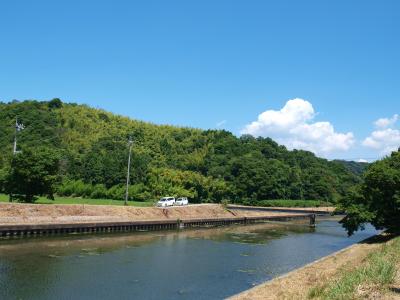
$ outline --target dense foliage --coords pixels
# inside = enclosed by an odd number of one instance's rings
[[[223,130],[204,130],[156,125],[134,120],[82,105],[62,103],[58,98],[49,102],[27,101],[22,102],[0,103],[0,144],[2,151],[0,155],[0,190],[10,166],[12,159],[12,146],[14,135],[14,127],[16,116],[25,126],[25,130],[18,133],[18,144],[23,153],[26,151],[37,152],[40,147],[59,152],[58,174],[64,179],[57,189],[57,194],[86,197],[123,199],[128,150],[127,141],[130,136],[134,141],[132,156],[131,185],[130,194],[132,199],[139,200],[153,199],[166,195],[187,196],[196,202],[219,202],[224,199],[239,203],[246,201],[255,202],[267,199],[309,199],[329,201],[335,201],[361,180],[359,176],[341,163],[322,159],[309,152],[303,151],[289,151],[269,138],[255,138],[246,134],[238,138],[231,133]]]
[[[335,160],[335,162],[342,164],[351,172],[360,176],[363,174],[369,165],[369,163],[365,162],[359,162],[340,160]]]
[[[350,234],[362,227],[366,223],[370,223],[379,229],[400,230],[400,151],[392,152],[391,156],[372,164],[365,173],[363,183],[357,186],[345,197],[339,203],[339,209],[345,211],[347,215],[342,222],[344,226]]]
[[[25,202],[33,202],[35,199],[35,195],[46,195],[50,198],[53,199],[54,188],[59,180],[58,172],[59,160],[58,155],[53,151],[47,148],[40,148],[34,149],[27,149],[13,157],[10,169],[4,179],[4,189],[11,197],[15,197]]]

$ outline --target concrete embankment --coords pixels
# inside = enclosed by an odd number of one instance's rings
[[[34,235],[65,233],[82,233],[103,232],[170,229],[189,227],[210,226],[236,224],[246,224],[264,221],[286,221],[302,219],[309,219],[312,224],[315,220],[314,215],[296,212],[263,211],[251,210],[231,210],[216,204],[192,205],[184,207],[159,208],[153,207],[147,208],[112,206],[82,205],[48,205],[26,204],[0,204],[0,236],[7,236]]]
[[[165,209],[154,207],[131,207],[117,206],[95,205],[50,205],[2,203],[0,206],[0,225],[35,224],[70,223],[99,222],[118,222],[141,221],[150,221],[154,220],[161,221],[191,219],[217,219],[232,218],[280,216],[298,214],[295,210],[291,212],[252,210],[234,210],[226,209],[222,206],[217,204],[207,204],[193,205],[181,207],[170,207]]]

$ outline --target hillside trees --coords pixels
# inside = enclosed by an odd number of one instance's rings
[[[31,101],[0,103],[0,146],[3,150],[0,156],[0,175],[7,173],[11,165],[15,117],[27,128],[20,132],[18,142],[23,149],[30,150],[43,146],[59,153],[58,174],[62,179],[62,183],[58,188],[58,194],[88,197],[123,199],[128,154],[127,141],[130,136],[134,141],[131,170],[132,199],[153,199],[163,195],[189,196],[195,201],[219,201],[226,199],[237,202],[270,199],[312,199],[333,201],[344,195],[351,187],[360,182],[357,165],[348,168],[342,163],[329,161],[316,157],[311,152],[294,150],[289,151],[269,138],[255,138],[249,135],[238,137],[225,130],[204,130],[153,124],[134,120],[82,105],[64,103],[56,98],[48,102]]]
[[[345,197],[339,202],[339,209],[346,212],[346,216],[343,220],[342,223],[350,235],[355,231],[363,227],[365,223],[370,223],[379,229],[388,229],[391,231],[400,231],[400,151],[392,153],[390,157],[385,158],[372,164],[365,173],[363,183],[357,186]]]

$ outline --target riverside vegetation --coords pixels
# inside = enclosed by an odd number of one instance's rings
[[[310,289],[308,296],[311,299],[354,299],[363,298],[380,299],[391,292],[390,285],[396,282],[396,273],[400,263],[400,237],[396,237],[388,243],[384,243],[379,249],[372,252],[355,268],[351,270],[345,269],[338,269],[335,279],[316,286]]]
[[[133,140],[131,184],[129,192],[130,200],[143,201],[166,195],[187,196],[194,202],[218,202],[228,198],[231,202],[257,205],[262,200],[269,199],[273,200],[280,199],[314,200],[335,202],[360,181],[360,175],[367,164],[347,163],[340,161],[330,161],[316,157],[313,153],[305,151],[290,151],[268,138],[257,138],[247,135],[237,137],[225,130],[203,130],[145,123],[82,105],[64,103],[57,98],[47,102],[31,101],[0,103],[0,145],[3,150],[0,157],[0,192],[19,194],[22,201],[34,202],[34,195],[49,195],[72,196],[88,198],[123,199],[125,192],[124,186],[128,151],[127,141],[130,136]],[[12,158],[12,147],[15,121],[18,116],[18,122],[25,124],[25,130],[18,132],[18,148],[23,151]],[[29,177],[36,185],[28,184],[23,180]],[[298,206],[308,206],[303,202]]]

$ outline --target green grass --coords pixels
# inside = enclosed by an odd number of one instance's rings
[[[316,200],[260,200],[262,201],[258,201],[256,205],[258,206],[273,207],[317,207],[328,206],[332,206],[332,204],[328,202]]]
[[[120,200],[100,199],[73,198],[71,197],[55,197],[54,201],[48,199],[44,197],[39,197],[39,199],[34,203],[39,204],[77,204],[100,205],[124,205],[124,201]],[[134,201],[128,201],[128,205],[131,206],[141,207],[145,207],[154,206],[153,202],[148,201],[144,202]],[[8,202],[9,200],[8,195],[0,194],[0,202]]]
[[[398,237],[387,244],[383,245],[380,249],[369,254],[363,263],[358,267],[354,268],[350,271],[341,270],[337,279],[332,282],[317,286],[311,289],[308,294],[309,298],[336,300],[343,299],[351,299],[362,298],[363,294],[360,294],[360,290],[367,295],[372,291],[380,294],[385,292],[389,284],[393,283],[396,275],[396,264],[400,262],[400,237]]]

